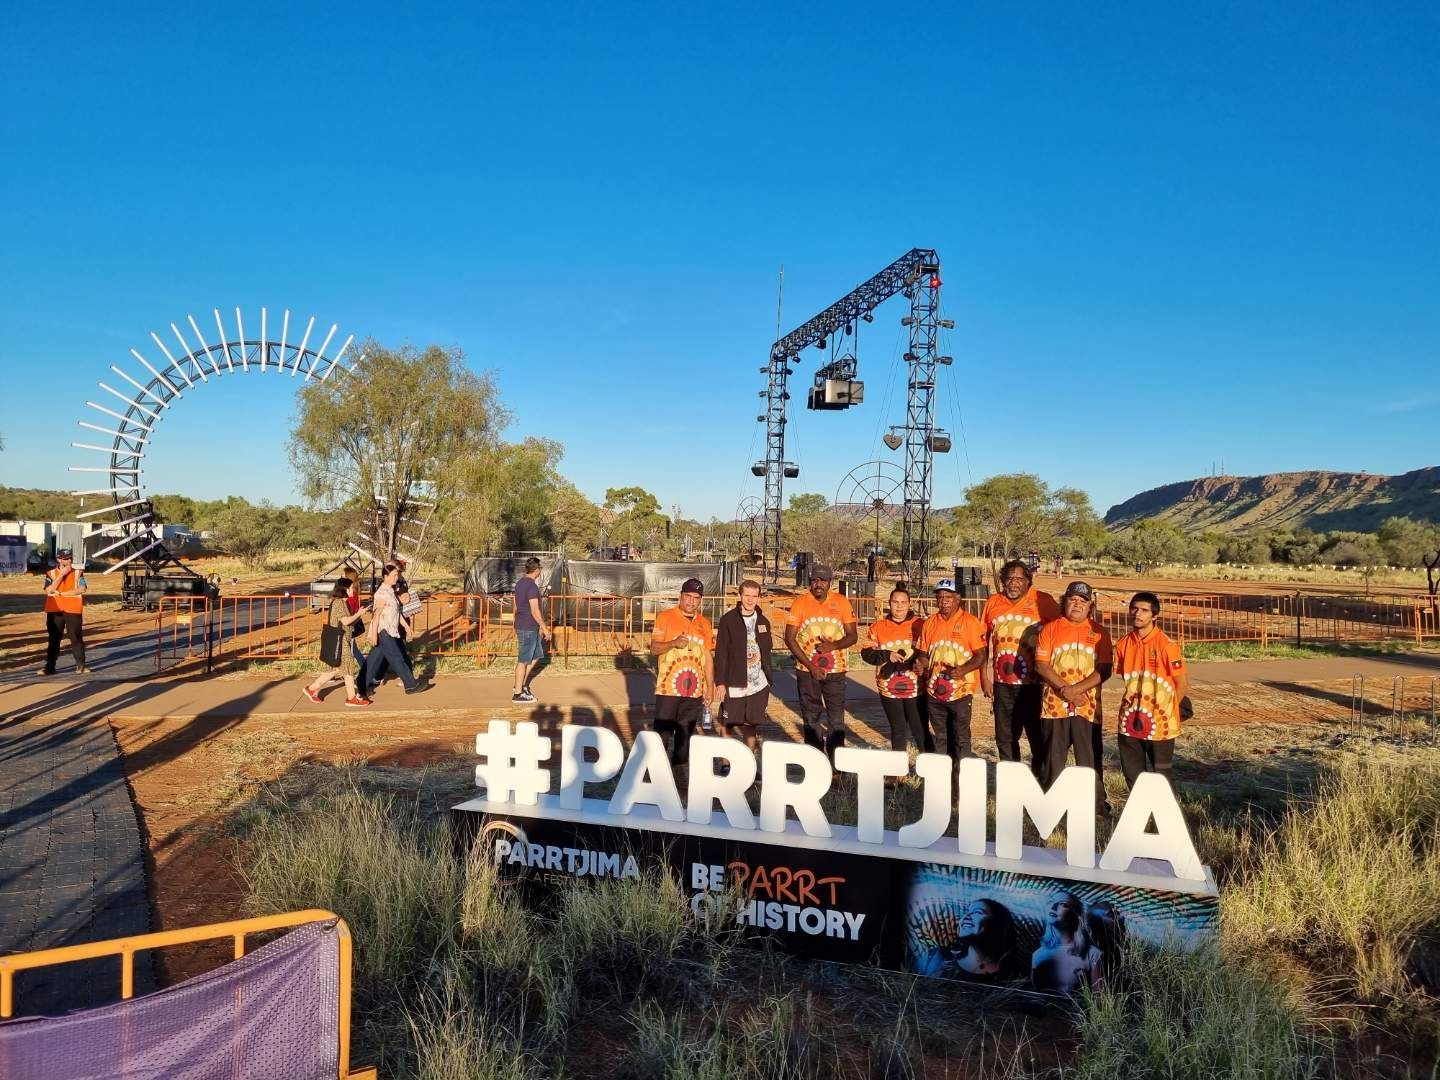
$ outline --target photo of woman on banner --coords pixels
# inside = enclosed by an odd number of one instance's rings
[[[1037,990],[1069,994],[1078,992],[1084,985],[1096,990],[1103,985],[1104,954],[1091,940],[1084,905],[1072,892],[1059,893],[1052,901],[1039,948],[1032,955],[1032,982]]]

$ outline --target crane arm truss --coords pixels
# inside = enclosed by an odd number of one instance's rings
[[[794,356],[805,348],[817,343],[872,312],[875,308],[917,281],[924,268],[938,267],[938,256],[935,250],[915,248],[904,255],[819,313],[775,342],[771,350],[772,361]]]
[[[869,318],[875,308],[897,294],[905,291],[913,300],[919,296],[922,275],[938,273],[939,259],[935,249],[914,248],[816,315],[777,340],[771,347],[769,363],[761,370],[767,377],[765,414],[757,418],[766,424],[766,455],[761,474],[765,479],[762,546],[765,571],[771,582],[778,581],[781,556],[780,528],[784,478],[798,476],[798,467],[785,460],[786,403],[789,399],[787,378],[793,373],[788,362],[803,350],[854,324],[857,319]],[[921,514],[928,503],[929,466],[924,469],[926,500],[912,508]],[[924,546],[923,524],[918,538]],[[929,341],[933,358],[933,335]],[[907,508],[911,504],[907,487]]]

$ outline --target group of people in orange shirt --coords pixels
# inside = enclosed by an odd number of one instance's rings
[[[1021,761],[1021,738],[1028,742],[1031,770],[1047,788],[1069,761],[1096,769],[1100,807],[1106,806],[1100,772],[1103,745],[1101,687],[1114,674],[1123,680],[1118,713],[1118,751],[1127,782],[1132,786],[1142,771],[1155,771],[1172,780],[1173,744],[1189,711],[1187,671],[1180,650],[1157,625],[1161,601],[1151,592],[1136,592],[1129,605],[1130,631],[1116,644],[1095,616],[1095,596],[1085,581],[1070,582],[1059,601],[1034,587],[1029,567],[1017,559],[1000,568],[1000,592],[989,597],[979,618],[964,609],[953,579],[943,579],[934,586],[936,612],[923,618],[913,614],[911,593],[901,585],[890,592],[886,613],[871,625],[861,655],[872,665],[893,748],[933,752],[943,730],[945,751],[955,760],[972,755],[971,712],[977,690],[992,701],[998,754],[1001,761]],[[728,732],[754,748],[773,682],[771,622],[759,606],[760,584],[743,581],[737,604],[718,620],[718,633],[699,609],[704,586],[693,578],[682,586],[679,605],[657,615],[650,649],[658,658],[655,729],[672,737],[672,760],[683,762],[689,736],[711,709]],[[848,598],[832,591],[833,571],[816,565],[807,591],[796,597],[785,620],[784,641],[795,662],[805,741],[832,755],[846,740],[847,649],[859,642],[857,620]]]

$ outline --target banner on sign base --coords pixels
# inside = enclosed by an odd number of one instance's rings
[[[578,809],[569,809],[547,794],[534,807],[475,798],[452,809],[457,838],[467,851],[475,847],[505,876],[542,889],[574,879],[640,879],[660,868],[679,879],[695,910],[730,903],[736,923],[768,936],[795,955],[836,962],[870,962],[913,973],[1053,992],[1100,985],[1127,938],[1188,949],[1215,936],[1218,904],[1213,882],[1180,883],[1156,866],[1137,866],[1125,873],[1077,873],[1055,849],[1026,848],[1021,861],[959,855],[950,836],[925,849],[902,848],[891,832],[881,844],[859,842],[853,827],[833,826],[833,835],[819,843],[793,822],[784,835],[744,832],[724,826],[665,821],[652,807],[637,807],[618,821],[603,800],[584,799]]]

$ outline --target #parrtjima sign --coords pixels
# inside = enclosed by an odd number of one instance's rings
[[[839,748],[833,766],[822,751],[804,744],[769,741],[757,756],[738,740],[701,735],[691,738],[684,795],[659,735],[640,732],[627,755],[619,735],[602,727],[567,725],[561,729],[558,791],[550,792],[552,744],[533,723],[492,722],[476,738],[476,781],[485,793],[452,809],[466,849],[478,842],[501,870],[541,882],[578,878],[638,878],[660,866],[679,877],[695,908],[732,903],[737,923],[774,936],[787,950],[821,959],[877,963],[918,973],[1064,992],[1102,983],[1126,938],[1191,949],[1216,933],[1218,898],[1212,874],[1201,863],[1173,791],[1158,774],[1141,774],[1103,851],[1096,848],[1094,771],[1071,766],[1044,790],[1025,764],[1006,761],[993,766],[994,819],[988,801],[992,765],[972,757],[955,764],[946,754],[919,754],[913,768],[923,787],[919,817],[892,831],[885,826],[885,781],[911,774],[910,756],[901,751]],[[837,772],[854,776],[853,824],[832,824],[822,805]],[[1027,819],[1043,840],[1065,824],[1064,849],[1023,844]],[[608,800],[587,796],[589,786],[617,781]],[[758,812],[747,797],[759,774]]]

